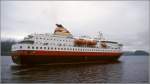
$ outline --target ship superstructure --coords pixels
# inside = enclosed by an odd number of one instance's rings
[[[122,52],[122,44],[118,43],[119,42],[108,41],[103,38],[102,33],[99,33],[99,37],[92,39],[85,36],[80,37],[76,38],[65,28],[60,24],[56,24],[57,28],[55,30],[53,34],[48,33],[42,34],[33,34],[29,35],[26,37],[21,41],[17,43],[12,46],[12,58],[15,63],[20,64],[41,64],[57,62],[74,62],[93,61],[100,60],[98,61],[110,60],[108,61],[116,60],[121,56]]]

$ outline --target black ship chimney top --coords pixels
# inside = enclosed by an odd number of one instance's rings
[[[57,27],[64,27],[60,24],[56,24]]]

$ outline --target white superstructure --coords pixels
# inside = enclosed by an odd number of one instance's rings
[[[57,27],[54,33],[54,34],[47,33],[43,34],[33,34],[29,35],[26,37],[25,37],[23,41],[18,42],[18,43],[13,45],[12,47],[12,51],[21,50],[35,50],[52,51],[63,51],[80,52],[121,52],[122,46],[123,45],[116,42],[109,41],[105,41],[101,39],[91,39],[81,38],[80,36],[80,39],[78,37],[79,41],[81,39],[81,40],[85,41],[85,44],[80,45],[76,45],[75,41],[77,38],[74,38],[67,29],[65,29],[62,25],[58,25],[57,23]],[[88,43],[86,43],[86,42],[90,41],[91,40],[96,42],[96,44],[90,44],[93,46],[88,46]],[[88,40],[89,41],[87,41],[86,40]],[[103,45],[105,46],[102,46]]]

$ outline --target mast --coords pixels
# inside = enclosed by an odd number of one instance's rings
[[[106,39],[103,37],[103,33],[99,31],[98,34],[98,38],[101,42],[101,40],[104,41]]]

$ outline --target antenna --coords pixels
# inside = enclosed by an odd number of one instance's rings
[[[103,38],[103,33],[99,31],[98,34],[98,39],[101,40],[105,40],[104,36]]]

